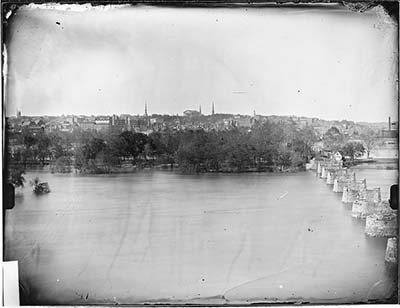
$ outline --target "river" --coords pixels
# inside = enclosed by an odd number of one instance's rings
[[[251,302],[291,301],[321,303],[345,303],[388,298],[397,287],[396,270],[385,264],[384,259],[387,238],[368,238],[364,233],[364,223],[351,217],[351,207],[341,203],[341,195],[336,193],[312,172],[284,174],[261,173],[184,175],[168,171],[144,171],[131,174],[115,175],[98,175],[54,174],[43,172],[31,172],[25,175],[28,180],[38,175],[41,180],[49,182],[51,193],[36,197],[28,185],[16,196],[16,207],[6,214],[5,252],[6,260],[18,260],[23,302],[33,304],[131,304],[160,302],[164,303],[243,304]],[[390,185],[397,182],[397,170],[363,170],[357,172],[358,180],[366,176],[368,187],[382,186],[382,198],[387,198]]]

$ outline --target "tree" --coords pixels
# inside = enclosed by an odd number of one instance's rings
[[[227,138],[222,134],[214,132],[208,132],[208,141],[204,148],[205,152],[205,165],[208,170],[216,171],[220,171],[223,163],[226,159],[227,155]]]
[[[353,161],[356,157],[360,157],[365,151],[365,149],[362,143],[358,142],[348,142],[342,147],[341,152],[346,156],[350,156]]]
[[[37,145],[36,143],[37,148],[36,150],[39,161],[43,164],[45,161],[50,155],[50,146],[51,142],[49,137],[43,132],[41,132],[36,136],[37,140]]]
[[[177,154],[177,159],[180,166],[185,172],[195,172],[197,173],[203,171],[205,168],[205,147],[204,147],[207,142],[207,134],[203,131],[195,130],[197,131],[190,131],[186,132],[182,135],[183,139],[178,149]]]
[[[8,181],[16,187],[22,187],[24,186],[24,182],[26,181],[23,175],[25,173],[23,169],[19,168],[12,168],[9,172],[9,177]]]
[[[26,148],[29,148],[36,144],[37,140],[28,130],[25,130],[22,132],[23,142]]]
[[[163,146],[161,152],[164,152],[165,156],[165,163],[174,164],[175,160],[180,143],[182,134],[179,132],[174,132],[167,130],[161,134],[161,142]]]
[[[68,156],[62,156],[56,159],[55,166],[52,168],[52,172],[55,172],[66,173],[71,171],[71,164],[72,162],[70,157]]]
[[[96,156],[95,165],[96,163],[96,172],[100,172],[104,171],[108,172],[112,169],[110,168],[121,164],[121,162],[118,155],[116,155],[118,149],[111,147],[107,144]],[[102,170],[98,167],[101,166],[104,168]]]
[[[312,127],[306,127],[296,132],[294,137],[293,138],[292,142],[293,148],[294,151],[299,153],[301,158],[306,162],[308,161],[310,157],[314,154],[312,150],[312,147],[314,143],[318,140],[316,133]]]
[[[279,163],[280,160],[279,155],[279,150],[278,150],[281,146],[281,144],[288,143],[288,134],[286,134],[286,128],[284,124],[280,125],[279,124],[268,121],[264,123],[255,127],[252,132],[250,136],[250,141],[254,149],[257,162],[271,166]]]
[[[227,133],[227,137],[226,142],[224,145],[224,153],[226,158],[226,162],[230,170],[241,172],[255,166],[256,149],[249,139],[249,135],[239,130],[232,130]]]
[[[34,160],[34,154],[33,147],[37,144],[37,140],[28,129],[24,129],[21,134],[22,143],[24,146],[22,153],[21,151],[22,160],[25,167],[27,163],[30,160]]]
[[[80,146],[76,148],[73,156],[74,158],[74,167],[79,170],[82,170],[85,166],[87,164],[87,160],[84,154],[84,151],[83,146]]]
[[[291,166],[292,162],[292,152],[288,151],[289,150],[284,150],[282,149],[279,154],[278,159],[278,165],[280,166],[287,167]]]
[[[324,134],[322,138],[324,145],[326,149],[334,152],[338,151],[342,147],[345,140],[345,138],[335,126],[333,126]]]
[[[376,131],[373,130],[368,128],[368,129],[362,132],[360,136],[363,141],[364,141],[366,153],[368,158],[370,157],[370,153],[372,149],[376,146],[378,141],[378,137]]]
[[[104,140],[96,137],[91,137],[86,144],[79,146],[75,148],[74,157],[74,162],[75,168],[81,170],[86,171],[90,173],[95,173],[99,172],[99,168],[96,164],[96,159],[101,152],[106,148],[106,144]]]
[[[50,139],[50,151],[52,159],[55,160],[61,157],[66,156],[71,156],[71,149],[70,134],[65,134],[61,132],[52,132],[48,134],[48,138]]]
[[[146,143],[148,142],[148,138],[145,134],[139,133],[133,133],[129,131],[124,131],[120,136],[124,139],[126,143],[126,147],[123,151],[133,157],[133,163],[136,164],[137,159],[143,152],[145,148]]]
[[[87,144],[83,146],[84,155],[86,159],[96,159],[97,154],[101,152],[105,147],[105,143],[103,139],[97,138],[93,137],[95,138],[91,138]]]
[[[172,164],[175,162],[175,157],[177,153],[181,139],[182,141],[182,136],[183,138],[182,132],[175,132],[168,129],[162,132],[156,132],[152,133],[147,137],[149,138],[148,143],[147,149],[144,151],[148,154],[145,155],[154,155],[161,163]]]

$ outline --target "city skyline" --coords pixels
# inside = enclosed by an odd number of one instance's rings
[[[64,117],[68,116],[85,117],[99,117],[106,116],[104,117],[121,116],[145,117],[160,116],[172,116],[185,117],[184,111],[198,111],[201,116],[226,115],[239,116],[252,117],[256,116],[267,117],[293,117],[302,118],[317,119],[325,121],[352,121],[356,123],[386,123],[389,117],[394,122],[398,121],[398,114],[390,115],[383,121],[367,122],[369,121],[355,121],[348,119],[344,118],[340,119],[328,119],[316,117],[308,117],[303,115],[285,114],[287,115],[267,114],[260,114],[253,110],[253,113],[243,114],[235,113],[237,114],[221,112],[219,113],[214,111],[214,102],[212,105],[211,113],[202,113],[202,105],[199,105],[199,110],[191,109],[187,109],[180,113],[175,114],[167,113],[147,112],[147,102],[144,107],[144,111],[140,112],[128,113],[124,112],[120,113],[100,114],[77,114],[73,113],[67,114],[55,114],[51,115],[45,114],[33,115],[27,114],[23,114],[21,110],[17,110],[16,114],[12,115],[7,115],[7,117]]]
[[[18,109],[29,115],[84,114],[142,113],[144,101],[149,105],[149,113],[180,114],[187,109],[197,110],[200,104],[204,114],[210,114],[212,101],[216,106],[216,111],[232,114],[272,114],[281,116],[293,114],[330,120],[345,119],[354,121],[385,122],[388,116],[397,116],[397,48],[396,44],[397,26],[380,6],[361,14],[353,12],[342,6],[331,5],[324,9],[311,7],[301,11],[297,8],[229,9],[216,10],[185,8],[178,15],[173,8],[139,7],[89,7],[85,10],[64,10],[44,5],[22,6],[10,20],[11,26],[7,35],[10,39],[6,47],[7,59],[6,115],[14,115]]]

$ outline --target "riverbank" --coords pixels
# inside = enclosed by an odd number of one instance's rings
[[[180,172],[184,174],[218,173],[292,173],[306,171],[305,166],[293,167],[287,167],[271,166],[260,168],[230,168],[210,169],[200,168],[196,170],[185,168],[183,168],[177,164],[140,165],[125,164],[121,166],[106,167],[98,166],[95,168],[86,168],[78,169],[70,166],[61,172],[56,170],[49,165],[43,166],[28,167],[25,171],[32,171],[41,170],[48,171],[55,174],[66,174],[70,173],[79,174],[117,174],[134,173],[141,170],[163,170],[167,171],[172,170]]]
[[[373,159],[373,161],[359,161],[355,164],[350,165],[349,167],[352,167],[360,169],[376,169],[393,170],[397,170],[398,168],[398,159]]]
[[[195,169],[183,168],[177,164],[162,164],[144,163],[133,165],[131,161],[127,162],[123,162],[120,166],[104,166],[98,165],[91,168],[83,168],[79,169],[72,166],[67,166],[61,171],[56,169],[54,165],[50,164],[42,165],[33,165],[27,166],[25,170],[26,172],[35,171],[44,171],[56,174],[76,174],[89,175],[124,174],[135,173],[141,170],[153,170],[170,171],[172,170],[184,174],[223,174],[262,173],[295,173],[305,171],[306,169],[305,165],[294,167],[270,166],[265,166],[257,168],[231,168],[224,166],[217,170],[215,169],[208,169],[200,167],[196,171]],[[398,161],[394,159],[373,159],[375,160],[362,161],[360,160],[346,166],[347,168],[382,170],[398,170]]]

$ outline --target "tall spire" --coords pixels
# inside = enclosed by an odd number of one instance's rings
[[[147,108],[147,103],[145,100],[145,114],[143,114],[147,117],[148,117]]]
[[[214,101],[212,104],[212,115],[216,114],[215,113],[214,106]]]

